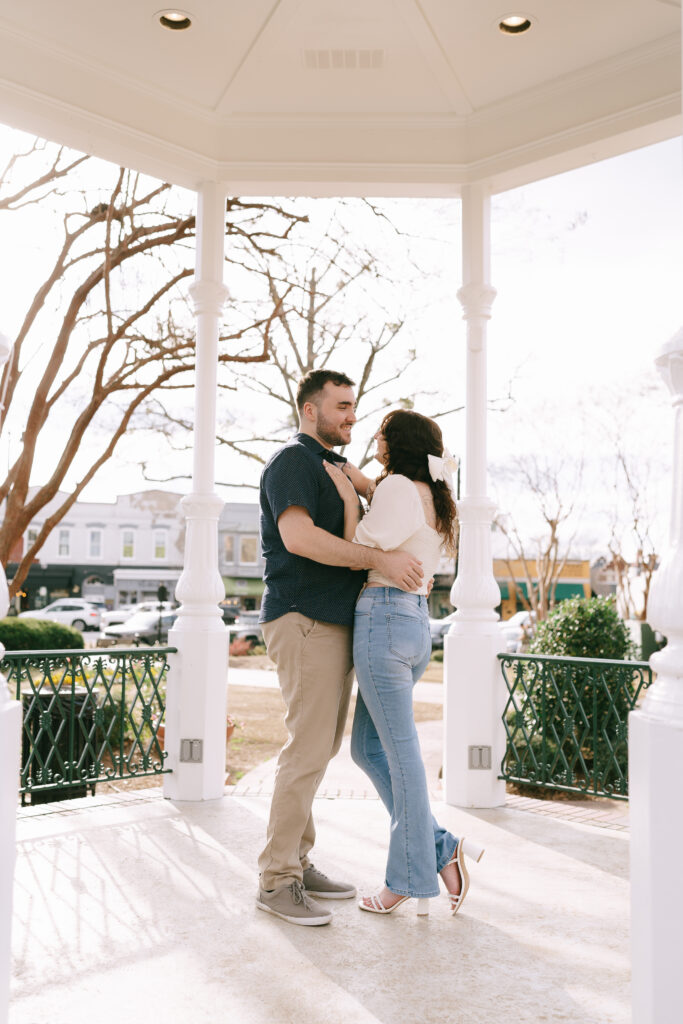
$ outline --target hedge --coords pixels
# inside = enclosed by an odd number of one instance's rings
[[[68,650],[83,649],[85,645],[83,636],[77,629],[44,619],[32,618],[19,618],[15,616],[0,619],[0,641],[8,652],[31,650]]]
[[[636,653],[628,628],[617,613],[613,597],[597,597],[591,598],[575,597],[562,602],[538,626],[529,649],[530,654],[615,660],[632,659]]]

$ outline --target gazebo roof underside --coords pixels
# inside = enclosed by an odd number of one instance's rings
[[[507,0],[205,0],[190,0],[191,29],[173,32],[160,26],[156,2],[119,0],[113,5],[83,0],[2,0],[0,7],[0,121],[194,189],[204,180],[220,181],[234,194],[456,195],[464,183],[484,179],[497,192],[680,133],[680,0],[526,0],[521,12],[532,20],[532,29],[521,35],[503,35],[497,25],[512,9]]]

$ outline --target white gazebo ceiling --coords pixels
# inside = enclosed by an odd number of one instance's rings
[[[523,0],[520,8],[505,0],[187,0],[191,28],[173,32],[159,25],[159,0],[21,0],[0,0],[0,120],[195,189],[202,180],[225,181],[233,192],[252,192],[454,194],[464,182],[484,179],[499,190],[680,133],[680,0]],[[502,16],[523,13],[533,24],[525,34],[505,35],[497,28]]]

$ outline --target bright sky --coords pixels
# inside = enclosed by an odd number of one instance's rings
[[[576,397],[588,386],[611,382],[629,386],[641,375],[650,373],[655,351],[679,326],[683,317],[681,298],[683,182],[679,139],[537,183],[501,199],[503,203],[517,197],[539,209],[539,225],[521,245],[517,259],[511,249],[497,247],[494,272],[499,288],[492,325],[492,344],[513,345],[528,362],[524,377],[531,392],[537,379],[555,376],[562,381],[562,390]],[[570,231],[562,229],[584,216],[586,221]]]
[[[492,245],[494,285],[498,292],[489,329],[490,397],[504,397],[512,381],[513,405],[490,416],[489,441],[493,496],[509,502],[495,468],[526,452],[588,459],[585,486],[594,492],[604,485],[599,458],[610,451],[596,413],[621,420],[620,429],[634,455],[653,466],[660,512],[666,507],[666,473],[673,423],[667,393],[652,370],[656,351],[683,323],[683,173],[680,138],[534,184],[494,198]],[[459,202],[388,201],[389,211],[412,233],[429,239],[418,249],[426,270],[424,302],[409,329],[421,357],[415,373],[415,386],[440,387],[455,406],[464,400],[464,326],[455,294],[459,285]],[[0,235],[0,274],[6,286],[0,328],[11,337],[35,276],[35,265],[47,244],[37,215],[32,230],[20,238],[6,228]],[[131,437],[87,492],[91,500],[111,500],[117,493],[150,486],[139,473],[140,441]],[[447,441],[454,452],[463,450],[464,415],[458,413],[442,424]],[[16,141],[17,133],[0,127],[0,161]],[[229,490],[225,498],[254,501],[255,491]],[[169,488],[189,490],[187,480]],[[428,415],[428,403],[417,407]]]

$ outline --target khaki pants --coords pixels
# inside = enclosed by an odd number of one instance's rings
[[[308,854],[316,840],[312,812],[313,800],[329,761],[339,750],[346,720],[353,679],[352,646],[352,628],[313,620],[297,612],[291,612],[262,625],[268,653],[277,666],[280,685],[287,709],[285,722],[290,736],[279,756],[267,833],[266,845],[259,859],[260,888],[270,890],[301,879],[303,871],[309,865]]]

